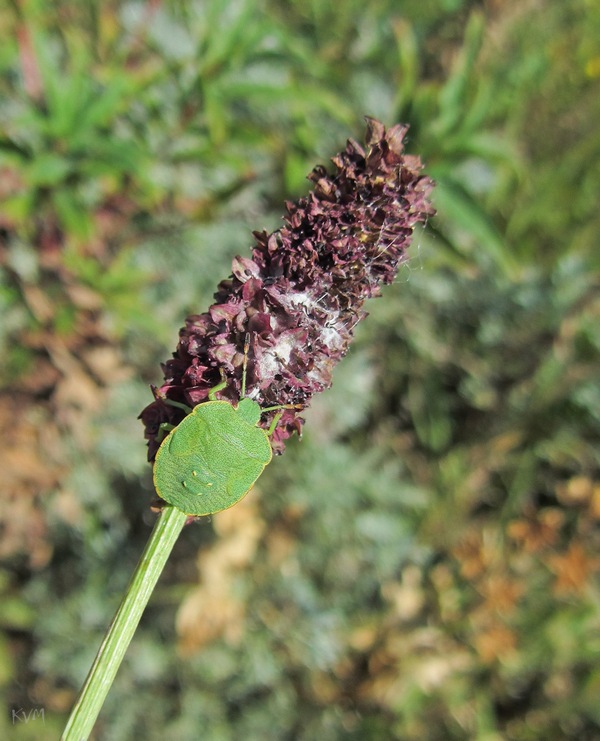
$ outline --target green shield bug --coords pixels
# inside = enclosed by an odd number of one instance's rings
[[[215,399],[215,394],[226,386],[226,380],[210,390],[209,401],[198,404],[163,440],[156,455],[153,476],[156,491],[162,499],[192,516],[209,515],[231,507],[245,496],[273,457],[269,438],[280,416],[275,417],[268,431],[257,426],[262,413],[276,409],[294,408],[292,404],[261,408],[259,404],[245,395],[246,368],[249,340],[247,336],[244,348],[244,361],[242,381],[242,397],[236,407],[228,401]]]

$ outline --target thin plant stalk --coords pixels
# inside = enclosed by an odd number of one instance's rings
[[[166,505],[162,510],[139,562],[120,606],[107,632],[76,703],[73,708],[66,727],[60,741],[82,741],[88,738],[148,602],[161,573],[176,541],[184,526],[188,516],[176,507]]]
[[[323,166],[316,167],[309,177],[315,186],[308,196],[288,205],[283,227],[272,234],[256,232],[252,259],[238,257],[233,261],[231,277],[219,284],[214,303],[206,313],[188,316],[173,357],[163,365],[164,385],[153,389],[155,400],[140,413],[149,444],[148,459],[154,463],[165,429],[177,429],[189,409],[211,400],[216,389],[222,390],[221,402],[237,403],[246,396],[246,364],[252,338],[252,362],[253,401],[267,413],[260,424],[268,432],[272,451],[283,453],[286,438],[302,429],[303,419],[299,416],[314,394],[330,386],[333,367],[346,354],[356,323],[366,315],[363,305],[367,299],[380,295],[382,285],[392,283],[409,245],[415,226],[434,212],[428,200],[433,182],[421,174],[420,158],[403,153],[407,126],[397,125],[387,130],[375,119],[367,118],[366,150],[350,139],[344,151],[332,159],[336,172],[331,176]],[[172,505],[164,507],[122,603],[105,638],[63,735],[63,741],[86,741],[162,569],[188,516]],[[215,459],[216,480],[205,481],[210,487],[235,475],[228,458]],[[184,459],[175,483],[186,488]],[[237,449],[230,439],[222,435],[232,449]]]

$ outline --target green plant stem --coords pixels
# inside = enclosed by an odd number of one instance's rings
[[[88,738],[145,608],[172,549],[187,519],[187,515],[174,506],[166,505],[159,517],[118,610],[107,632],[76,703],[72,711],[60,741],[82,741]]]

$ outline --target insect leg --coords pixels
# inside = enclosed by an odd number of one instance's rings
[[[274,417],[269,427],[266,431],[266,433],[268,436],[272,435],[277,425],[283,414],[285,409],[294,409],[301,410],[303,407],[299,404],[294,405],[292,404],[287,404],[285,405],[278,405],[261,409],[261,413],[276,410],[281,410]]]
[[[164,403],[170,406],[181,409],[187,413],[185,414],[189,414],[192,412],[192,408],[185,404],[169,399],[164,399]]]
[[[266,431],[266,434],[270,437],[273,433],[276,428],[277,425],[283,414],[283,411],[281,411],[275,415],[269,427]]]
[[[161,442],[168,433],[175,428],[175,425],[165,422],[164,422],[159,425],[159,430],[155,438],[155,442]]]
[[[247,368],[248,356],[250,344],[250,334],[249,332],[245,334],[244,349],[244,355],[242,373],[241,398],[246,398],[246,380]]]

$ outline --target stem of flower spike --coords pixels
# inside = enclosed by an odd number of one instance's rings
[[[76,703],[73,708],[63,735],[60,741],[82,741],[88,738],[145,608],[167,560],[188,516],[176,507],[166,505],[157,521],[120,606],[107,632]]]

